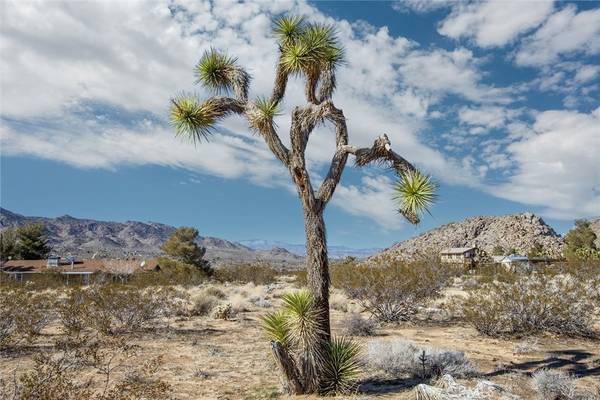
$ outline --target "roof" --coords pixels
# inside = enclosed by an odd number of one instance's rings
[[[154,270],[158,265],[157,260],[122,260],[100,259],[79,260],[74,262],[72,267],[70,262],[61,260],[58,267],[47,267],[47,259],[41,260],[10,260],[5,262],[0,269],[6,272],[12,273],[19,272],[34,273],[49,272],[76,273],[115,272],[119,265],[130,267],[135,272],[144,272]]]
[[[441,251],[441,254],[463,254],[469,251],[477,249],[474,247],[457,247],[455,248],[448,248]]]

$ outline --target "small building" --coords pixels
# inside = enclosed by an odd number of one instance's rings
[[[99,259],[77,260],[71,257],[64,260],[59,257],[53,257],[43,260],[11,260],[7,261],[0,267],[0,271],[17,281],[21,282],[34,275],[45,273],[57,273],[64,277],[66,282],[78,281],[86,284],[90,282],[90,277],[95,274],[118,275],[154,271],[161,270],[156,260],[121,260]]]
[[[526,256],[524,256],[513,254],[509,255],[503,256],[493,256],[492,258],[493,262],[503,265],[507,270],[512,271],[516,270],[518,268],[528,268],[530,265],[529,258]]]
[[[476,254],[476,247],[458,247],[454,248],[449,248],[445,249],[440,252],[441,261],[445,263],[465,264],[469,264],[473,262],[475,258]]]

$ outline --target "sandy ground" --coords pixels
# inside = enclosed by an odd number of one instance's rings
[[[171,385],[175,399],[265,399],[280,398],[277,370],[271,356],[268,342],[261,331],[259,317],[272,308],[264,308],[246,303],[238,308],[247,308],[231,320],[216,320],[210,317],[170,318],[153,329],[133,336],[131,340],[142,348],[132,363],[140,363],[158,355],[164,355],[164,363],[158,375]],[[600,386],[600,343],[586,340],[543,336],[532,339],[538,348],[531,352],[515,352],[515,346],[523,340],[505,340],[485,338],[469,327],[446,323],[423,321],[423,323],[381,327],[375,337],[357,338],[362,344],[372,340],[384,340],[396,338],[408,339],[420,344],[464,351],[486,380],[492,380],[525,399],[535,398],[528,386],[528,374],[540,368],[558,368],[580,376],[579,383],[582,387]],[[360,393],[346,398],[359,399],[414,399],[413,387],[417,382],[406,379],[393,380],[371,371],[363,373]],[[6,377],[16,368],[22,370],[30,365],[35,348],[20,355],[3,355],[0,359],[0,374]],[[48,326],[36,346],[44,346],[56,339],[57,326]],[[333,309],[332,316],[334,334],[339,331],[344,312]],[[240,297],[249,291],[229,288],[227,294]],[[277,306],[278,291],[267,295],[267,299]],[[474,384],[474,380],[466,380],[467,385]],[[249,290],[260,292],[260,287]]]

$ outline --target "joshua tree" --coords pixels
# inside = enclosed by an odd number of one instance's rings
[[[329,274],[325,228],[323,213],[339,182],[350,154],[355,157],[355,164],[360,167],[377,164],[391,168],[399,177],[395,188],[401,214],[413,224],[419,223],[419,215],[426,210],[435,198],[435,186],[428,176],[423,175],[409,162],[392,150],[388,136],[384,134],[376,138],[371,148],[358,148],[349,144],[346,120],[343,111],[335,106],[332,97],[336,84],[335,71],[343,63],[344,53],[332,26],[305,22],[301,17],[281,17],[274,22],[274,33],[278,40],[279,59],[276,67],[274,87],[270,97],[248,98],[250,75],[238,65],[237,60],[214,49],[205,52],[195,68],[198,82],[215,92],[215,96],[202,101],[192,94],[181,94],[171,100],[171,121],[178,135],[197,141],[209,138],[219,120],[230,114],[237,114],[245,117],[254,133],[262,137],[273,154],[287,168],[296,187],[303,208],[306,239],[306,262],[308,286],[320,316],[317,330],[320,336],[320,348],[315,349],[325,354],[330,341],[329,302]],[[328,122],[335,128],[336,148],[328,171],[319,188],[313,188],[305,160],[305,152],[311,133],[316,126]],[[292,110],[289,148],[281,141],[273,121],[279,110],[290,77],[299,77],[305,81],[306,105],[296,107]],[[317,379],[321,372],[316,367]],[[217,95],[228,93],[231,97]]]

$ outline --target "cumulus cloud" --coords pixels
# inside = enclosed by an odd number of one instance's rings
[[[549,65],[559,60],[560,56],[567,56],[577,53],[582,53],[588,55],[600,54],[600,9],[595,9],[577,12],[577,7],[571,4],[552,14],[540,28],[532,35],[524,40],[515,57],[516,64],[526,66],[540,66]]]
[[[465,38],[472,39],[479,47],[489,47],[502,46],[514,40],[520,35],[540,25],[552,11],[553,7],[552,1],[492,1],[488,1],[468,3],[460,2],[455,5],[451,14],[440,23],[438,30],[440,34],[456,39]]]
[[[498,87],[482,83],[483,76],[478,67],[482,62],[469,50],[461,47],[451,51],[440,49],[429,51],[414,51],[407,55],[400,63],[399,69],[405,81],[418,90],[428,94],[433,100],[450,94],[458,96],[473,102],[500,103],[508,103],[512,101],[510,88]]]
[[[549,217],[568,219],[600,214],[600,107],[588,114],[563,110],[546,111],[538,114],[532,127],[534,134],[508,145],[506,153],[517,170],[506,183],[488,188],[490,192],[497,196],[530,205],[541,206]]]
[[[397,11],[402,13],[406,13],[412,11],[419,13],[426,13],[445,8],[449,7],[457,2],[459,0],[400,0],[392,3],[392,8]]]
[[[164,165],[227,178],[244,178],[261,185],[274,185],[290,188],[287,173],[273,157],[259,137],[252,136],[242,118],[228,118],[220,126],[218,135],[195,148],[174,138],[165,120],[169,98],[179,90],[196,90],[201,97],[209,94],[193,84],[192,68],[204,50],[212,46],[223,49],[236,56],[252,75],[251,96],[270,93],[276,59],[276,44],[270,32],[273,14],[290,11],[304,15],[310,19],[335,24],[348,56],[347,64],[340,70],[336,104],[345,110],[353,144],[369,146],[378,134],[387,133],[398,151],[408,155],[427,170],[456,181],[448,172],[461,166],[418,140],[417,132],[423,127],[429,104],[448,91],[475,98],[489,88],[480,84],[476,70],[476,59],[470,55],[466,61],[459,53],[444,55],[450,68],[467,68],[470,72],[460,80],[463,87],[448,88],[424,83],[409,84],[398,65],[418,48],[418,44],[402,37],[393,37],[386,27],[377,28],[335,20],[303,2],[264,2],[240,3],[233,1],[205,2],[180,0],[172,2],[125,2],[118,7],[106,2],[60,3],[11,1],[2,5],[8,17],[1,26],[3,54],[11,54],[1,61],[2,151],[5,155],[28,155],[63,162],[81,168],[117,168],[121,165]],[[340,186],[341,193],[351,193],[356,204],[379,204],[375,207],[363,207],[362,214],[382,224],[393,210],[389,202],[379,201],[390,192],[366,179],[364,188]],[[335,144],[331,128],[326,126],[315,131],[306,156],[316,176],[329,163]],[[302,82],[291,80],[283,111],[304,103]],[[288,142],[289,115],[277,119],[284,142]],[[427,57],[427,51],[417,51],[416,57]],[[405,64],[409,75],[411,66]]]
[[[483,106],[481,107],[462,107],[458,113],[459,121],[465,124],[474,126],[485,129],[482,131],[478,131],[478,134],[490,129],[496,129],[504,126],[509,119],[514,119],[521,111],[497,106]]]

